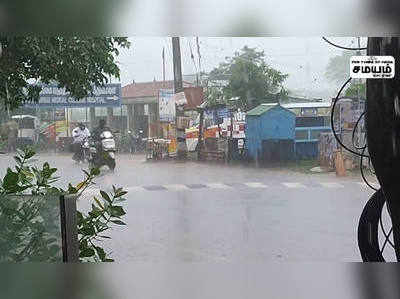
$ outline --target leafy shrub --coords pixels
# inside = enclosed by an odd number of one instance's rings
[[[32,163],[35,153],[31,148],[23,151],[18,151],[15,157],[16,165],[14,170],[8,168],[5,176],[0,182],[0,261],[18,262],[23,261],[61,261],[61,253],[59,205],[58,197],[63,194],[70,194],[79,197],[94,181],[95,176],[99,174],[99,169],[91,169],[90,172],[84,171],[85,179],[75,186],[69,184],[66,191],[53,185],[59,179],[55,175],[57,170],[45,162],[40,169]],[[113,187],[113,191],[109,193],[100,190],[100,196],[94,198],[91,211],[86,214],[82,212],[77,212],[80,261],[99,261],[108,262],[113,261],[100,245],[101,240],[111,238],[105,234],[113,225],[126,225],[121,219],[125,214],[123,207],[119,204],[125,200],[124,195],[128,193],[121,188]]]

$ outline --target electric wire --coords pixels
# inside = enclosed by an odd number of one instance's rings
[[[360,146],[355,144],[354,140],[355,138],[355,133],[359,124],[359,123],[364,116],[365,116],[366,112],[365,110],[360,116],[358,119],[352,132],[352,141],[353,147],[357,149],[358,150],[363,150],[363,148],[367,145]],[[357,141],[360,142],[360,141],[361,140]]]
[[[360,170],[363,181],[367,184],[367,186],[371,188],[372,190],[377,191],[378,191],[378,189],[372,186],[368,181],[365,176],[364,171],[363,162],[363,158],[367,157],[368,156],[362,155],[360,161]],[[365,146],[362,152],[364,155],[365,149],[366,151],[367,146]]]
[[[333,103],[331,111],[331,125],[332,131],[336,140],[343,148],[352,153],[358,156],[363,157],[368,157],[370,156],[365,156],[364,154],[357,152],[351,149],[344,145],[342,141],[340,139],[335,130],[334,123],[334,113],[336,106],[337,102],[340,100],[339,98],[343,90],[352,79],[353,78],[349,78],[343,85],[340,89]]]
[[[190,53],[191,59],[195,68],[196,73],[198,72],[198,68],[196,64],[195,58],[193,53],[192,44],[191,46],[191,42],[187,37],[187,43],[190,50]]]
[[[325,37],[322,37],[323,40],[329,44],[335,47],[346,50],[355,50],[353,51],[367,50],[367,47],[347,47],[339,45],[336,44],[332,42]]]
[[[385,238],[385,240],[382,246],[381,253],[382,254],[385,248],[387,243],[394,249],[395,249],[394,243],[390,240],[390,237],[393,232],[393,228],[392,226],[388,233],[386,231],[383,225],[382,216],[383,215],[381,215],[379,220],[381,229],[383,234],[384,234]]]
[[[368,187],[377,192],[379,190],[370,184],[366,178],[364,173],[363,160],[364,158],[368,158],[369,169],[371,169],[371,160],[370,156],[364,155],[367,148],[367,142],[362,146],[356,145],[354,141],[355,137],[355,133],[362,118],[367,114],[365,110],[359,117],[353,129],[352,136],[352,143],[354,148],[358,150],[362,150],[361,154],[357,152],[350,149],[344,145],[337,135],[335,130],[333,118],[336,105],[339,100],[340,95],[343,90],[352,79],[353,78],[349,78],[343,85],[339,91],[337,96],[334,101],[331,112],[331,123],[332,131],[336,140],[343,148],[352,153],[360,157],[360,170],[362,178]],[[393,232],[393,227],[387,232],[383,225],[382,216],[382,212],[379,217],[379,224],[382,232],[385,237],[382,247],[380,251],[382,255],[388,243],[395,251],[395,244],[389,239]],[[326,42],[338,48],[349,50],[365,50],[368,48],[360,48],[362,47],[355,48],[345,47],[338,45],[334,44],[324,37],[323,38]],[[374,174],[376,172],[370,171]],[[390,212],[388,208],[389,216]]]

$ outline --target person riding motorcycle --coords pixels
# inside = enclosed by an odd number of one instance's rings
[[[130,130],[128,130],[128,142],[129,152],[133,154],[134,153],[136,152],[137,140],[137,138],[135,134]]]
[[[112,131],[106,125],[106,121],[104,119],[100,119],[99,124],[97,127],[95,127],[92,133],[92,137],[95,142],[97,142],[101,141],[101,139],[100,135],[105,131]]]
[[[79,123],[77,127],[72,131],[73,143],[73,145],[72,143],[74,153],[73,160],[80,162],[83,160],[83,156],[82,143],[83,142],[89,137],[90,137],[90,133],[89,131],[83,123]]]
[[[144,151],[146,147],[146,142],[142,139],[144,139],[144,132],[142,128],[141,127],[138,131],[136,141],[136,147],[135,145],[136,151]]]
[[[100,167],[104,165],[108,166],[112,172],[115,168],[115,141],[110,128],[106,126],[106,121],[103,119],[101,119],[98,126],[93,130],[91,139],[92,145],[95,149],[93,152],[91,148],[92,153],[89,162],[89,167]]]

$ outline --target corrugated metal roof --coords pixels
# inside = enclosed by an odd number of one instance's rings
[[[269,103],[267,104],[262,104],[258,106],[247,112],[247,116],[259,116],[266,112],[270,109],[277,106],[279,104],[277,103]]]
[[[330,108],[331,106],[331,102],[306,102],[304,103],[294,103],[282,104],[281,106],[288,109],[303,108]]]

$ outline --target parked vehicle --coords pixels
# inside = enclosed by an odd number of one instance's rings
[[[92,138],[89,139],[89,160],[88,158],[90,168],[99,168],[103,166],[109,166],[110,170],[114,171],[116,165],[115,161],[115,157],[116,147],[114,137],[112,133],[108,130],[100,133],[100,140],[96,140]]]
[[[11,118],[18,123],[18,127],[17,144],[18,147],[29,145],[31,146],[38,143],[39,137],[39,129],[40,123],[39,119],[35,116],[29,115],[16,115]]]

